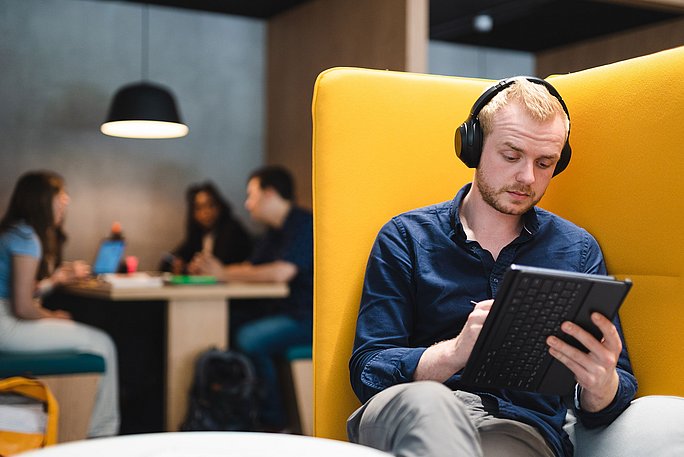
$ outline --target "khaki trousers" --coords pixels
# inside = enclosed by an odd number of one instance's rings
[[[350,441],[379,449],[401,457],[451,457],[464,456],[551,457],[555,456],[539,432],[532,426],[512,420],[496,418],[487,412],[478,396],[463,391],[452,391],[440,383],[429,381],[421,381],[393,386],[376,395],[351,415],[347,423],[347,430]]]

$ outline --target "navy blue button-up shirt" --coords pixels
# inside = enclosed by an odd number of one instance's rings
[[[426,348],[437,342],[457,337],[474,307],[470,302],[494,298],[506,270],[512,263],[587,273],[606,274],[602,253],[597,242],[587,231],[545,210],[535,207],[523,216],[524,227],[519,236],[502,250],[496,260],[475,241],[467,240],[459,216],[459,206],[470,188],[470,183],[460,190],[453,201],[413,210],[393,218],[379,232],[368,261],[357,323],[353,353],[349,364],[352,387],[362,403],[387,387],[412,381],[419,360]],[[444,383],[453,390],[467,390],[486,398],[489,404],[498,404],[497,416],[512,419],[535,426],[543,435],[557,455],[570,456],[573,452],[572,444],[562,428],[567,410],[561,397],[509,390],[475,391],[461,384],[459,371]],[[620,383],[616,397],[606,409],[596,413],[577,410],[577,416],[586,427],[594,427],[610,423],[628,406],[636,391],[637,382],[633,375],[623,338],[623,349],[618,365]],[[617,316],[614,322],[622,338],[621,328]]]
[[[281,260],[297,265],[297,274],[289,283],[290,293],[288,297],[278,300],[278,310],[301,320],[312,320],[313,308],[313,220],[311,212],[305,209],[293,206],[287,216],[281,228],[269,228],[264,237],[256,246],[249,262],[256,265]]]

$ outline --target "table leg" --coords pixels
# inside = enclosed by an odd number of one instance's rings
[[[202,352],[213,346],[226,349],[228,339],[228,309],[227,300],[223,298],[202,300],[196,299],[169,299],[167,314],[166,387],[165,401],[166,409],[166,431],[177,431],[186,413],[188,395],[194,372],[195,359]]]

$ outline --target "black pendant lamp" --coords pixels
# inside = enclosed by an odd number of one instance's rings
[[[188,134],[189,129],[181,120],[174,97],[169,89],[161,85],[146,82],[148,58],[148,4],[143,7],[142,34],[142,81],[124,86],[117,91],[111,104],[107,118],[100,128],[101,132],[107,135],[128,138],[158,139],[183,137]]]

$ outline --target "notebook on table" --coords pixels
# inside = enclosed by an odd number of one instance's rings
[[[600,339],[602,332],[591,322],[590,315],[597,311],[612,320],[631,287],[631,280],[618,280],[611,276],[593,275],[542,268],[512,265],[506,273],[504,279],[462,374],[462,383],[482,388],[501,388],[555,395],[572,394],[576,382],[571,371],[549,354],[546,340],[548,336],[554,335],[587,352],[579,342],[560,330],[561,322],[568,321],[576,323]]]

